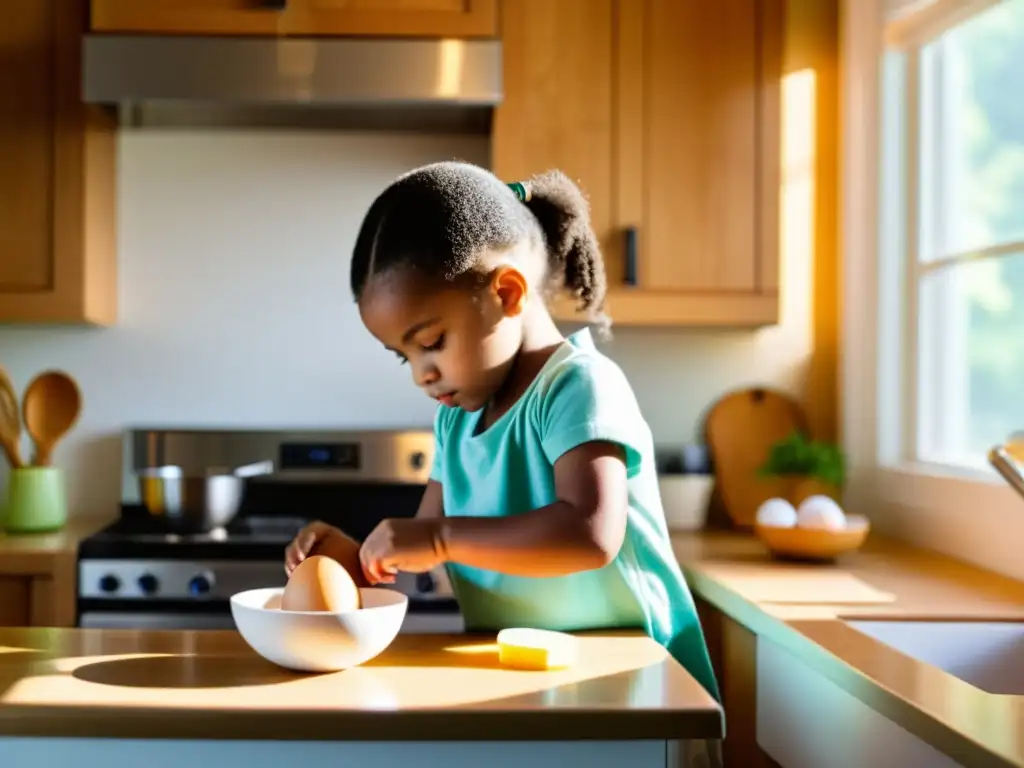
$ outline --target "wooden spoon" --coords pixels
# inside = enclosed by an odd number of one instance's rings
[[[6,372],[0,367],[0,446],[12,468],[20,468],[24,466],[20,451],[21,429],[17,394],[12,382]]]
[[[81,408],[81,394],[77,383],[68,375],[59,371],[47,371],[38,375],[26,389],[23,401],[23,416],[26,429],[34,442],[36,450],[32,463],[36,466],[49,466],[50,457],[57,442],[68,432],[78,419]]]

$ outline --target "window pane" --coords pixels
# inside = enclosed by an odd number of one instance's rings
[[[965,263],[931,272],[923,278],[920,295],[918,379],[919,383],[918,456],[927,461],[974,465],[983,464],[988,448],[1007,439],[1011,433],[1024,428],[1024,250],[1018,255]]]
[[[922,145],[921,171],[937,183],[922,190],[922,226],[931,231],[923,231],[921,259],[927,260],[1024,239],[1024,17],[1024,0],[1005,0],[943,35],[922,52],[922,129],[927,133]]]

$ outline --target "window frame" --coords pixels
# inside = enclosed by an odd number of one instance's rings
[[[877,530],[1024,580],[1024,562],[1012,546],[1024,538],[1024,502],[990,466],[969,467],[917,461],[918,416],[917,377],[918,262],[916,233],[923,213],[912,178],[918,180],[917,153],[906,151],[915,143],[921,48],[928,41],[1002,0],[933,0],[913,3],[905,10],[891,10],[886,0],[843,0],[841,215],[846,224],[841,229],[843,264],[842,439],[849,465],[846,506],[868,514]],[[885,86],[886,78],[904,78],[904,97],[897,100]],[[881,174],[882,164],[899,160],[901,174]]]

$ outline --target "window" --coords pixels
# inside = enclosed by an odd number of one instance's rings
[[[884,64],[880,231],[882,239],[881,289],[899,298],[899,316],[883,322],[880,353],[900,369],[899,459],[964,468],[985,466],[987,450],[1024,427],[1024,0],[983,3],[983,8],[941,31],[900,47]]]

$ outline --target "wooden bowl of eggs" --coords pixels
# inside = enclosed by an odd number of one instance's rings
[[[810,561],[831,561],[842,555],[859,549],[865,542],[870,530],[869,521],[863,516],[847,515],[835,500],[825,495],[814,495],[807,498],[796,508],[786,499],[778,498],[768,499],[759,507],[754,528],[756,534],[774,556],[783,559]]]
[[[230,599],[231,612],[238,631],[249,646],[263,658],[284,668],[306,672],[331,672],[357,666],[377,656],[391,644],[399,633],[407,612],[408,598],[394,589],[361,587],[345,567],[330,557],[314,555],[307,558],[295,568],[284,588],[254,589],[235,594]],[[355,576],[362,581],[361,573]]]

